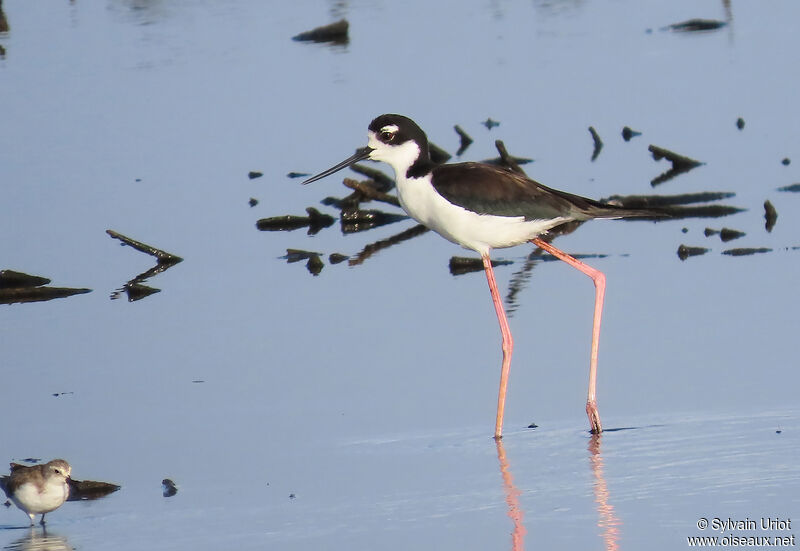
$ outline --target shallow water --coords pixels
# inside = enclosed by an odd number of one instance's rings
[[[120,483],[123,490],[99,501],[69,503],[49,516],[48,545],[88,549],[111,548],[386,548],[683,548],[689,535],[718,535],[697,529],[697,520],[798,517],[797,300],[799,194],[776,189],[798,182],[798,159],[795,4],[615,2],[441,3],[409,10],[409,3],[312,3],[299,7],[258,2],[6,2],[0,74],[3,130],[0,134],[0,267],[46,276],[54,286],[93,288],[91,293],[44,303],[0,306],[5,459],[66,457],[76,478]],[[544,184],[588,196],[732,191],[736,196],[721,202],[748,210],[722,219],[590,223],[555,242],[567,252],[608,255],[588,261],[608,275],[598,383],[600,414],[609,432],[593,441],[583,412],[593,289],[585,277],[556,262],[538,262],[518,295],[511,327],[516,337],[503,450],[492,441],[500,339],[483,274],[449,275],[449,257],[469,254],[429,233],[382,251],[355,268],[328,262],[329,253],[357,254],[364,246],[414,226],[408,221],[344,236],[333,226],[316,234],[259,232],[258,218],[305,212],[328,196],[346,196],[339,175],[304,187],[287,172],[320,172],[364,144],[368,120],[382,112],[403,112],[419,122],[435,143],[454,153],[459,143],[452,125],[460,124],[475,140],[461,160],[495,157],[494,139],[502,139],[512,154],[536,159],[525,171]],[[106,235],[109,228],[185,258],[145,283],[162,291],[133,303],[109,296],[156,262]],[[350,21],[350,41],[345,47],[293,42],[290,36],[342,17]],[[650,182],[669,167],[646,150],[653,143],[707,163],[654,188]],[[20,549],[32,542],[22,512],[0,510],[0,545]],[[290,247],[320,252],[325,265],[318,277],[280,258]],[[695,16],[729,21],[714,33],[674,33],[660,28]],[[495,252],[513,264],[496,269],[503,290],[522,268],[530,246]],[[742,230],[747,235],[729,243],[703,233],[706,227]],[[769,198],[779,213],[773,232],[765,231],[763,203]],[[720,253],[735,247],[771,248],[771,252],[737,258]],[[681,243],[710,251],[681,262],[676,253]],[[163,498],[159,482],[169,476],[179,487],[175,497]],[[605,145],[594,162],[589,125],[596,128]],[[718,534],[788,536],[793,531],[759,530]],[[625,124],[644,134],[626,143],[619,134]],[[501,125],[489,130],[480,123],[490,117]]]

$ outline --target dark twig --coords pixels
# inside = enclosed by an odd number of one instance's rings
[[[458,156],[462,155],[465,150],[473,143],[473,139],[458,125],[455,125],[454,129],[460,138],[460,146],[456,153],[457,157]]]
[[[500,159],[503,164],[514,172],[524,175],[527,175],[524,171],[519,165],[516,159],[509,154],[505,146],[503,141],[499,139],[495,141],[495,146],[498,151],[500,155]]]
[[[603,147],[603,143],[599,135],[592,125],[588,129],[593,139],[594,147],[591,159],[592,162],[596,160],[600,153]]]
[[[358,192],[362,195],[364,199],[378,201],[399,207],[399,202],[396,196],[390,195],[378,189],[368,181],[358,181],[354,179],[346,178],[342,181],[345,186]]]
[[[158,259],[159,264],[175,264],[184,260],[180,257],[146,244],[132,239],[113,230],[110,229],[105,232],[110,236],[139,251],[155,257]]]

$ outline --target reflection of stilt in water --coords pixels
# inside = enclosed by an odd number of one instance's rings
[[[591,455],[590,460],[593,474],[595,478],[594,488],[595,500],[597,504],[598,516],[598,526],[601,531],[607,551],[615,551],[619,549],[618,543],[621,523],[615,514],[613,505],[609,504],[609,493],[603,472],[603,461],[601,453],[602,434],[592,434],[588,449]]]
[[[506,496],[506,502],[508,506],[508,515],[511,519],[514,526],[512,534],[512,551],[523,551],[524,547],[523,542],[524,536],[526,532],[523,522],[523,512],[519,505],[519,496],[521,492],[514,485],[508,462],[506,458],[505,452],[501,439],[496,439],[497,450],[501,473],[503,479],[504,489]]]

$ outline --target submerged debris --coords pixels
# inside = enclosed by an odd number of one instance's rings
[[[740,118],[737,118],[736,125],[737,129],[742,130],[745,126],[745,122],[743,118],[742,117],[738,117]]]
[[[627,142],[634,137],[640,136],[641,132],[634,130],[627,126],[622,129],[622,135],[623,139]]]
[[[486,118],[488,119],[480,124],[483,124],[487,129],[491,130],[492,128],[500,125],[500,122],[494,120],[490,118]]]
[[[394,214],[372,209],[364,209],[354,208],[352,209],[342,209],[340,221],[342,233],[346,234],[359,232],[375,228],[381,226],[408,219],[408,215]]]
[[[698,18],[694,18],[683,22],[671,24],[665,27],[663,29],[677,32],[699,32],[716,30],[727,25],[727,23],[723,21]]]
[[[175,483],[170,478],[166,478],[162,480],[162,493],[163,497],[171,497],[177,494],[178,489]]]
[[[686,218],[719,218],[735,214],[746,211],[747,209],[725,205],[703,205],[699,206],[687,207],[681,206],[665,207],[665,211],[671,219]],[[636,218],[625,219],[628,220],[636,220]],[[646,218],[638,218],[641,219],[648,219]]]
[[[114,300],[119,298],[123,292],[126,294],[129,302],[134,302],[142,299],[161,291],[161,289],[151,287],[135,281],[127,282],[122,288],[116,290],[112,294],[110,298]]]
[[[258,199],[251,197],[250,198],[248,202],[248,203],[251,208],[255,206],[259,203]]]
[[[68,501],[79,501],[99,499],[119,490],[121,486],[111,483],[95,481],[82,481],[69,478],[68,482],[70,489]]]
[[[722,228],[721,230],[717,230],[710,228],[706,228],[704,231],[705,236],[708,237],[714,235],[719,235],[721,240],[725,242],[740,238],[746,235],[746,233],[728,228]]]
[[[120,288],[111,293],[110,298],[112,300],[118,299],[124,292],[127,296],[129,302],[133,302],[151,295],[160,291],[160,289],[153,288],[142,284],[147,280],[165,271],[171,267],[183,261],[181,257],[132,239],[113,230],[106,230],[106,233],[113,238],[120,240],[123,245],[129,246],[139,251],[155,257],[158,260],[155,266],[131,279]]]
[[[181,257],[132,239],[118,232],[109,229],[105,232],[113,238],[120,240],[122,243],[156,258],[159,264],[168,264],[170,265],[179,263],[183,261]]]
[[[746,233],[741,231],[723,227],[719,232],[720,238],[723,242],[726,242],[740,238],[746,235]]]
[[[286,259],[288,263],[293,263],[304,260],[307,260],[306,267],[311,274],[316,276],[322,271],[324,264],[321,258],[321,253],[314,252],[295,249],[287,249],[287,254],[281,258]]]
[[[333,253],[328,256],[329,263],[334,264],[338,264],[350,258],[348,255],[346,255],[339,253]]]
[[[361,196],[354,198],[347,198],[339,203],[339,208],[347,208],[348,201],[352,201],[355,206],[362,201],[367,200],[375,200],[399,207],[399,201],[396,196],[387,194],[386,192],[380,190],[378,186],[373,183],[375,181],[359,181],[352,179],[346,178],[342,181],[345,186],[358,192]]]
[[[264,173],[257,171],[251,171],[249,172],[248,173],[248,178],[252,180],[252,179],[256,179],[262,177]]]
[[[787,157],[783,159],[782,159],[781,163],[785,166],[788,166],[791,162],[791,160]]]
[[[320,256],[311,256],[306,264],[306,268],[311,274],[315,276],[319,275],[324,267],[324,263]]]
[[[595,161],[603,147],[603,143],[599,135],[592,125],[588,129],[593,139],[594,147],[591,159],[592,162]]]
[[[795,183],[789,185],[778,188],[777,187],[778,191],[791,192],[800,192],[800,183]]]
[[[51,283],[50,279],[40,276],[36,276],[12,270],[2,270],[0,273],[0,289],[7,288],[20,288],[37,287]]]
[[[375,182],[375,186],[376,191],[388,192],[395,187],[395,183],[393,179],[380,170],[360,164],[355,164],[350,167],[350,169],[369,178]]]
[[[473,143],[473,139],[458,125],[454,125],[454,129],[460,138],[460,146],[456,153],[457,156],[459,156]]]
[[[528,162],[530,160],[516,158],[509,154],[505,146],[503,141],[499,139],[495,141],[495,146],[500,155],[493,164],[505,167],[514,172],[524,175],[526,174],[520,166],[520,161]]]
[[[0,270],[0,304],[6,304],[36,302],[46,301],[59,298],[63,298],[79,294],[89,293],[92,289],[80,288],[47,287],[51,280],[44,277],[31,275],[13,270]]]
[[[483,271],[484,269],[482,258],[470,257],[464,257],[454,256],[450,258],[449,265],[449,270],[452,276],[462,275],[468,273]],[[513,262],[509,260],[496,260],[492,259],[490,264],[494,267],[513,264]]]
[[[733,256],[745,256],[764,253],[770,252],[773,250],[770,248],[736,248],[723,251],[722,254]]]
[[[452,156],[447,151],[433,143],[429,141],[429,154],[431,161],[437,164],[442,164],[447,162]]]
[[[510,155],[507,151],[503,141],[499,139],[495,141],[495,146],[501,156],[494,158],[481,161],[481,163],[499,166],[503,166],[524,175],[525,173],[520,167],[519,165],[526,164],[533,162],[534,159],[517,157]]]
[[[696,247],[688,246],[681,244],[678,249],[677,252],[678,257],[683,261],[692,256],[698,256],[706,253],[711,249],[700,247]]]
[[[310,173],[295,172],[293,171],[288,173],[287,172],[287,177],[292,178],[296,178],[307,177],[311,175]]]
[[[334,222],[334,217],[320,212],[316,209],[312,207],[306,208],[307,216],[288,215],[272,217],[260,219],[255,223],[258,230],[265,231],[291,231],[308,226],[308,235],[314,235],[324,228],[331,226]]]
[[[778,215],[776,209],[769,200],[766,200],[764,204],[765,214],[765,228],[767,232],[771,232],[775,225],[777,220]]]
[[[710,201],[734,196],[736,194],[729,192],[701,192],[666,196],[660,195],[631,195],[627,196],[613,195],[600,201],[603,202],[628,208],[653,209],[653,216],[643,216],[632,218],[622,218],[626,220],[660,220],[666,217],[671,219],[686,218],[716,218],[730,215],[747,210],[741,208],[725,205],[715,205],[681,206],[687,204]]]
[[[343,45],[348,43],[349,39],[348,33],[349,29],[349,24],[346,18],[333,23],[315,28],[309,31],[300,33],[291,38],[295,41],[305,41],[321,43],[328,42],[339,45]]]
[[[734,197],[736,193],[730,192],[698,192],[672,195],[629,195],[625,196],[615,195],[610,196],[601,200],[602,202],[630,208],[642,208],[661,207],[715,201]]]
[[[672,168],[651,181],[651,186],[655,186],[664,182],[705,163],[701,162],[660,147],[650,144],[648,149],[652,154],[653,158],[657,161],[662,159],[666,159],[672,163]]]

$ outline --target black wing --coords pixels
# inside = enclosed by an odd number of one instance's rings
[[[594,200],[547,187],[521,174],[496,166],[473,162],[437,166],[433,170],[435,190],[450,202],[481,214],[492,214],[504,216],[523,216],[526,220],[562,218],[570,220],[586,220],[594,218],[609,218],[642,215],[642,212],[604,204]]]

